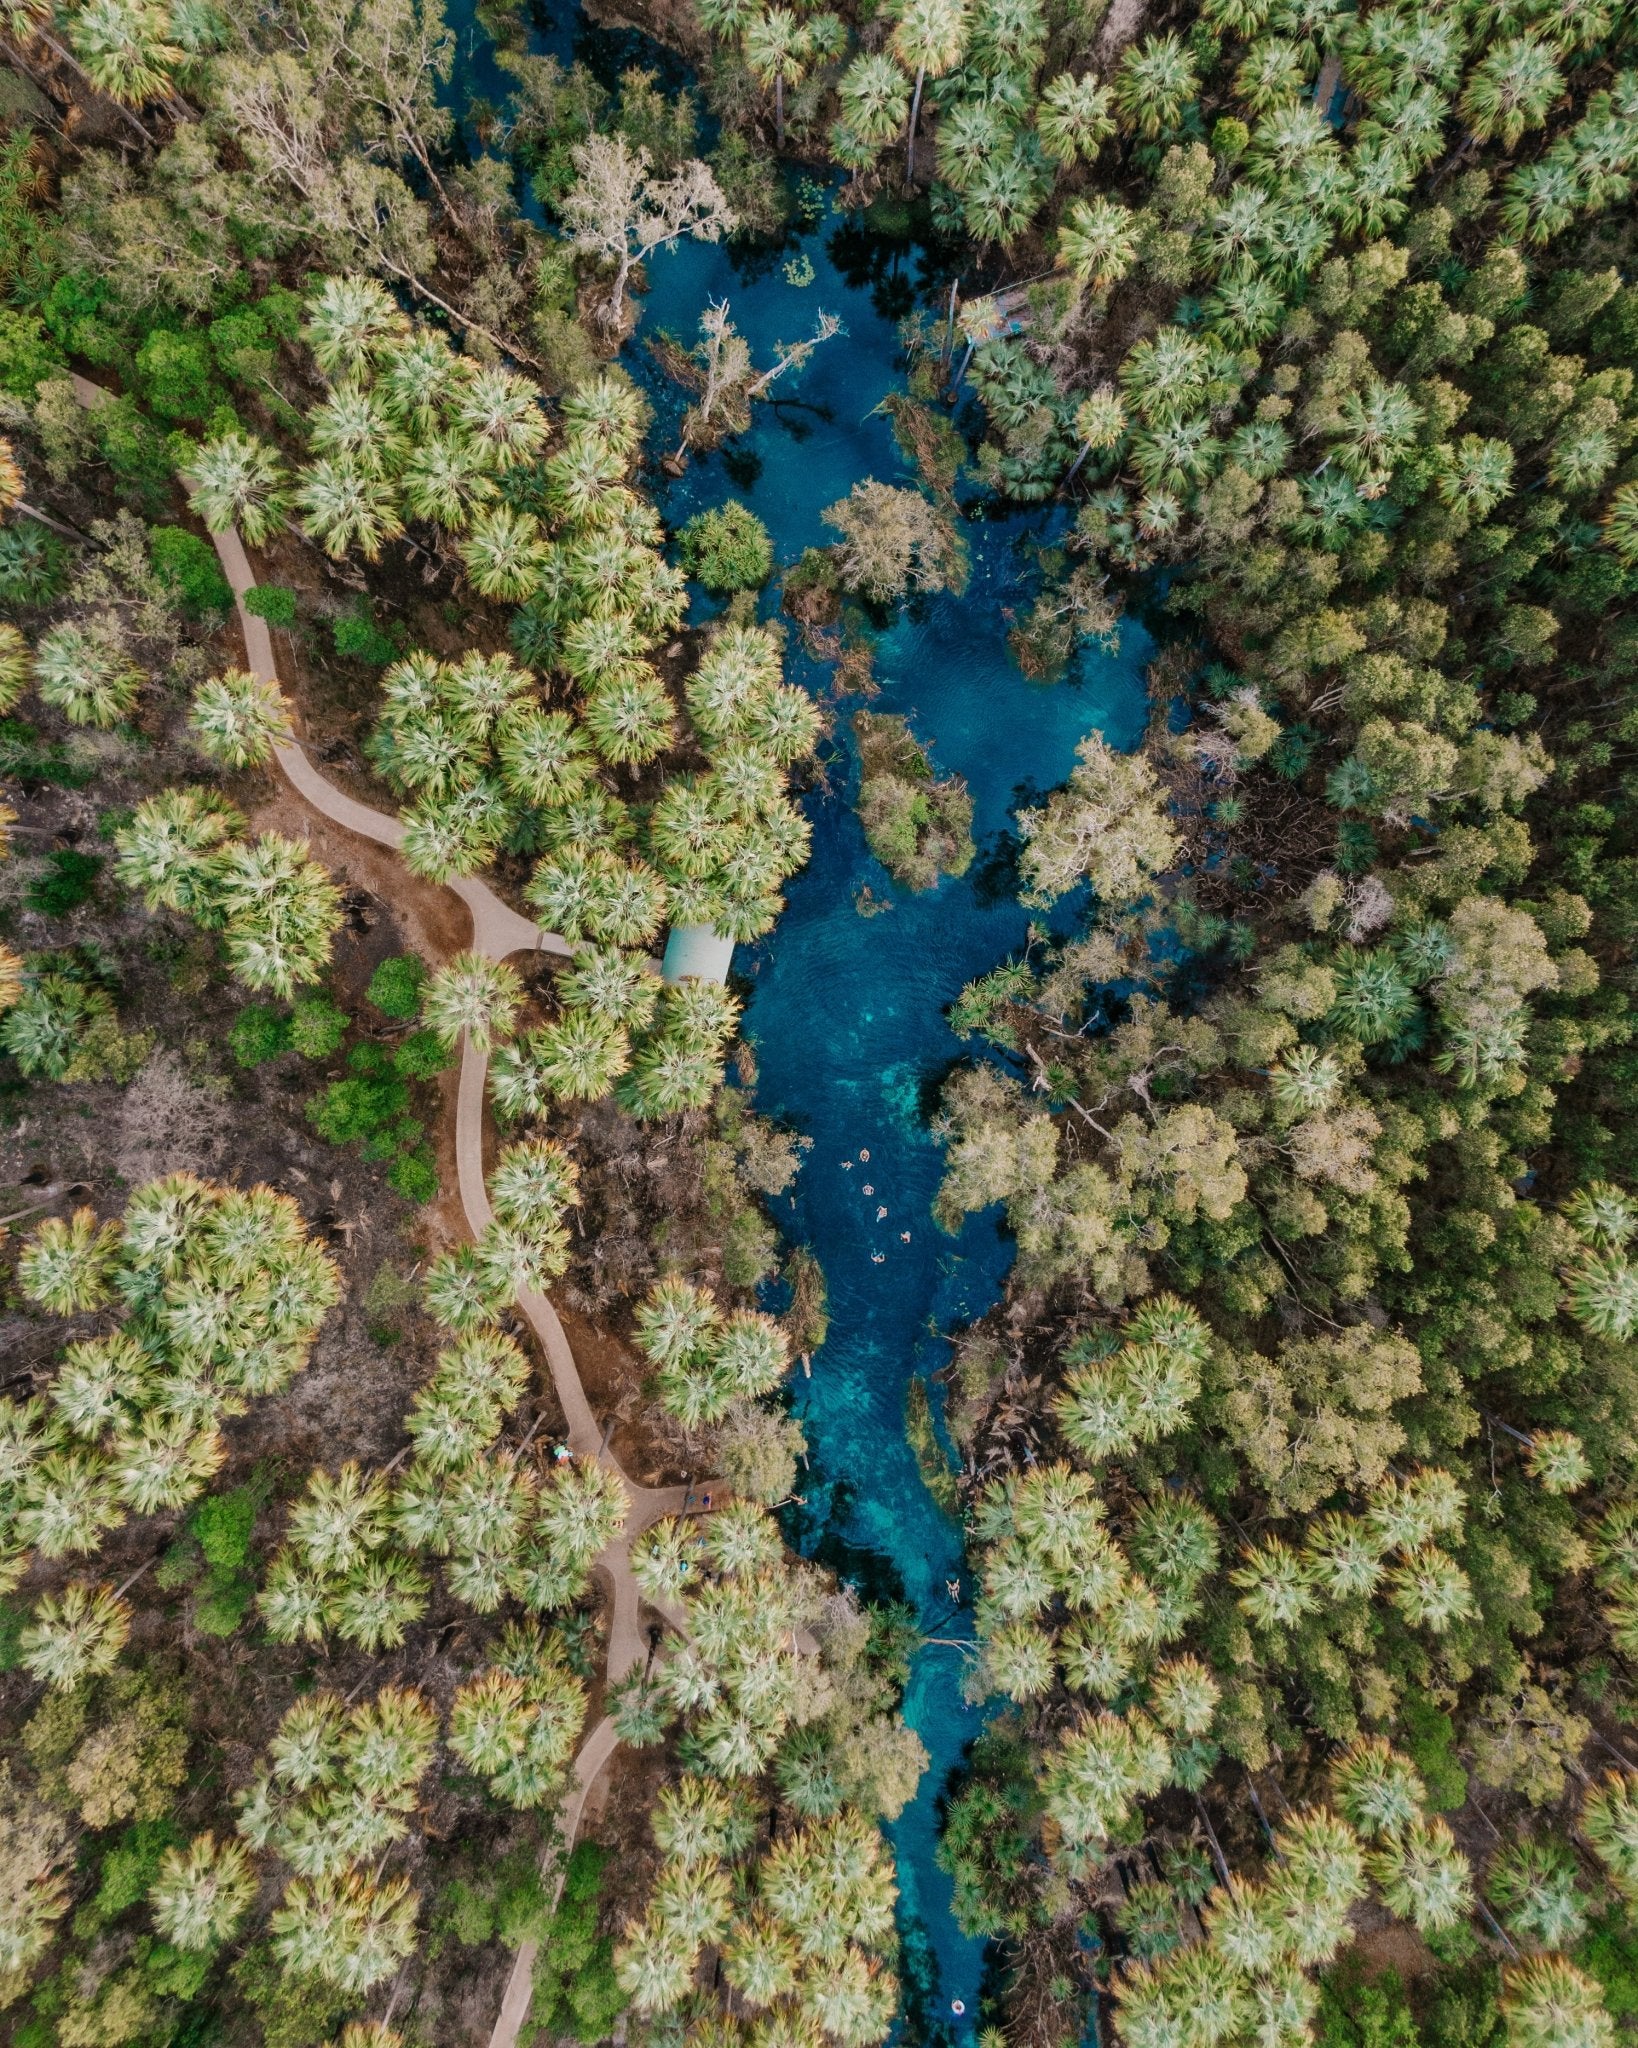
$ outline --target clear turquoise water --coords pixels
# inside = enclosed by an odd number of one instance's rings
[[[956,1238],[940,1233],[929,1214],[942,1156],[925,1123],[943,1075],[972,1050],[952,1035],[943,1013],[963,985],[1024,943],[1026,918],[1013,898],[1011,813],[1066,777],[1078,739],[1093,728],[1128,746],[1142,734],[1147,635],[1127,620],[1117,656],[1088,653],[1064,683],[1032,686],[1009,661],[1007,610],[1028,600],[1032,542],[1051,535],[1061,515],[1045,510],[967,524],[973,567],[965,595],[920,602],[878,637],[876,709],[907,714],[942,771],[963,775],[973,795],[979,856],[968,876],[917,896],[896,887],[868,850],[851,803],[858,773],[845,704],[839,708],[822,784],[806,798],[814,849],[773,935],[736,955],[758,1067],[756,1106],[814,1141],[779,1218],[791,1242],[811,1245],[829,1281],[831,1334],[792,1391],[811,1449],[789,1535],[871,1593],[905,1598],[932,1635],[960,1641],[971,1635],[959,1532],[928,1495],[903,1433],[907,1384],[948,1361],[945,1331],[980,1316],[996,1301],[1013,1251],[992,1215],[973,1218]],[[769,526],[782,565],[831,538],[821,514],[863,476],[913,482],[877,403],[903,381],[895,322],[915,303],[944,303],[938,280],[908,245],[882,244],[831,212],[774,258],[691,242],[653,259],[640,327],[624,358],[656,402],[655,450],[674,447],[684,395],[651,368],[641,342],[662,327],[691,342],[706,303],[726,297],[758,363],[810,328],[817,307],[841,316],[846,330],[757,408],[751,432],[670,481],[656,470],[649,483],[672,527],[698,508],[741,496]],[[932,1758],[916,1799],[889,1831],[898,1861],[909,2029],[920,2036],[974,2037],[984,1945],[960,1934],[934,1854],[940,1797],[982,1718],[962,1697],[963,1650],[929,1645],[915,1659],[904,1708]],[[632,38],[606,39],[563,14],[538,44],[566,58],[576,46],[610,76],[635,53]],[[823,696],[831,679],[792,643],[787,672]],[[783,261],[800,249],[814,265],[812,284],[787,283]],[[892,908],[864,917],[854,903],[864,886]],[[946,1582],[962,1583],[954,1613]]]
[[[948,1361],[946,1332],[992,1306],[1013,1253],[992,1215],[975,1219],[954,1239],[931,1221],[942,1156],[925,1123],[941,1077],[966,1051],[943,1014],[962,986],[1024,942],[1026,918],[1013,899],[1011,815],[1021,801],[1064,780],[1080,737],[1096,727],[1124,746],[1141,736],[1148,640],[1136,622],[1125,624],[1119,657],[1087,656],[1070,680],[1048,688],[1026,682],[1007,655],[1008,610],[1027,596],[1030,542],[1053,529],[1048,511],[967,525],[973,568],[966,593],[920,603],[878,638],[876,709],[907,714],[943,772],[962,774],[973,795],[979,856],[968,876],[919,895],[897,888],[868,850],[851,803],[858,773],[845,704],[839,708],[824,790],[807,798],[814,850],[774,934],[735,956],[750,991],[744,1027],[757,1052],[756,1106],[814,1140],[782,1219],[791,1240],[811,1244],[827,1274],[832,1318],[829,1338],[793,1391],[811,1445],[806,1510],[791,1526],[796,1541],[876,1591],[901,1593],[937,1637],[969,1635],[959,1533],[928,1496],[903,1433],[907,1383]],[[790,389],[798,404],[759,405],[751,433],[657,492],[673,526],[698,507],[742,496],[770,528],[782,564],[832,537],[820,515],[862,477],[912,481],[876,403],[903,382],[894,323],[836,265],[834,216],[802,240],[816,280],[793,289],[778,263],[756,276],[737,275],[732,251],[693,244],[655,260],[638,339],[657,325],[688,333],[706,300],[727,297],[760,365],[774,340],[804,332],[817,305],[843,317],[847,334],[823,346]],[[934,1862],[939,1797],[981,1718],[962,1698],[963,1651],[935,1645],[916,1659],[904,1709],[932,1757],[917,1800],[890,1829],[898,1860],[913,2020],[969,2038],[977,2008],[984,1944],[962,1937],[950,1914],[950,1883]],[[656,445],[673,446],[680,397],[655,381]],[[788,670],[821,694],[831,677],[795,651]],[[862,887],[892,908],[866,917],[854,905]],[[946,1581],[961,1579],[963,1604],[952,1616]]]

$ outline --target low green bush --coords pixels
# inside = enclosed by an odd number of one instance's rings
[[[408,1021],[419,1014],[427,971],[425,963],[414,953],[405,953],[385,960],[374,971],[366,992],[368,1000],[385,1015],[397,1021]]]
[[[346,1012],[327,998],[315,995],[299,1000],[294,1006],[289,1023],[290,1046],[309,1060],[326,1059],[336,1051],[344,1037],[350,1021]]]
[[[339,656],[381,666],[395,659],[398,649],[394,640],[380,628],[367,608],[361,607],[332,619],[332,633],[335,650]]]
[[[291,1049],[292,1037],[290,1020],[269,1005],[250,1003],[240,1010],[228,1032],[228,1048],[238,1065],[249,1070]]]
[[[232,605],[232,592],[211,545],[182,528],[163,526],[150,529],[150,557],[158,577],[171,589],[188,615],[196,618],[213,611],[227,611]]]
[[[295,626],[297,615],[297,603],[294,591],[286,587],[277,585],[255,585],[246,591],[242,601],[246,611],[265,620],[270,625],[287,628]]]
[[[686,522],[677,535],[682,567],[708,590],[719,594],[760,587],[770,576],[773,564],[772,540],[767,529],[750,508],[735,500],[721,507],[704,510]]]
[[[81,853],[71,848],[58,848],[47,854],[45,871],[30,883],[25,893],[25,901],[30,909],[49,916],[64,916],[87,901],[94,892],[97,877],[104,864],[100,857]]]

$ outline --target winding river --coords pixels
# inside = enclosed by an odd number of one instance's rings
[[[962,986],[1024,942],[1027,918],[1013,898],[1011,812],[1068,775],[1077,741],[1092,728],[1127,747],[1142,734],[1148,640],[1135,619],[1123,621],[1118,655],[1088,652],[1061,684],[1029,684],[1007,655],[1008,609],[1027,599],[1034,543],[1063,517],[1047,509],[1000,518],[977,500],[968,506],[972,572],[964,595],[921,600],[876,639],[874,709],[907,714],[941,770],[967,780],[980,854],[966,876],[917,895],[896,887],[868,850],[851,800],[858,780],[848,701],[839,706],[823,783],[806,798],[814,849],[773,935],[734,958],[757,1064],[756,1107],[813,1140],[780,1219],[791,1242],[811,1245],[829,1281],[830,1334],[792,1390],[811,1447],[788,1537],[873,1595],[906,1599],[934,1638],[914,1661],[904,1709],[932,1758],[916,1799],[889,1829],[899,1867],[907,2016],[916,2035],[965,2041],[974,2037],[984,1945],[959,1933],[935,1854],[939,1799],[983,1717],[962,1695],[969,1624],[959,1531],[928,1494],[904,1433],[907,1386],[948,1361],[947,1332],[993,1306],[1013,1253],[993,1214],[972,1219],[956,1238],[940,1232],[930,1216],[942,1156],[926,1125],[941,1077],[966,1051],[943,1014]],[[781,566],[831,538],[821,514],[863,477],[913,483],[878,402],[904,382],[896,322],[937,291],[912,246],[872,237],[834,210],[827,190],[810,226],[776,254],[689,242],[652,260],[638,333],[624,359],[655,402],[654,450],[674,447],[685,394],[652,369],[642,340],[663,328],[691,343],[706,303],[726,298],[759,367],[811,328],[818,308],[840,317],[845,330],[757,406],[751,431],[671,480],[655,466],[650,485],[672,528],[702,507],[742,497],[769,527]],[[562,0],[534,46],[588,62],[610,83],[627,62],[645,61],[680,79],[678,61],[636,35],[596,30]],[[454,89],[499,100],[505,84],[470,17],[452,8],[462,44]],[[826,697],[833,672],[806,659],[793,640],[787,674]],[[695,622],[713,606],[696,591]]]

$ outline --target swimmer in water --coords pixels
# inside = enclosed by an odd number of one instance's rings
[[[872,1254],[872,1263],[880,1264],[885,1262],[885,1255],[879,1252]]]
[[[841,1162],[842,1170],[852,1170],[853,1162],[850,1158]]]
[[[880,1221],[886,1218],[888,1211],[885,1205],[879,1206],[876,1213],[876,1220]]]
[[[871,1155],[868,1148],[861,1148],[859,1158],[862,1163],[868,1163]]]
[[[900,1233],[900,1241],[904,1243],[911,1243],[911,1233],[908,1229]]]
[[[873,1196],[875,1191],[872,1185],[867,1183],[863,1187],[863,1192],[867,1197]]]

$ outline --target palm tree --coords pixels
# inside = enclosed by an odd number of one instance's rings
[[[308,1882],[293,1880],[270,1922],[274,1955],[296,1974],[316,1975],[352,1996],[360,1995],[389,1975],[415,1949],[418,1900],[402,1876],[377,1886],[356,1871]]]
[[[1605,2007],[1601,1985],[1559,1956],[1532,1957],[1504,1969],[1501,2008],[1506,2024],[1508,2048],[1615,2048],[1617,2030]]]
[[[102,1459],[89,1449],[49,1450],[28,1474],[13,1520],[11,1542],[35,1547],[48,1560],[73,1552],[84,1554],[96,1550],[104,1530],[119,1525],[125,1517]]]
[[[1608,1873],[1615,1888],[1627,1901],[1638,1902],[1638,1800],[1628,1779],[1612,1774],[1586,1795],[1580,1815],[1580,1832]]]
[[[430,1587],[427,1577],[411,1559],[390,1550],[370,1553],[347,1573],[344,1583],[327,1598],[325,1621],[343,1637],[371,1655],[403,1647],[409,1628],[425,1615]]]
[[[396,474],[410,453],[410,440],[394,423],[372,390],[350,384],[339,387],[307,416],[308,441],[315,453],[377,476]]]
[[[269,1634],[278,1642],[322,1642],[329,1626],[330,1584],[325,1576],[308,1570],[296,1557],[282,1550],[272,1561],[256,1604]]]
[[[1193,1655],[1184,1655],[1158,1663],[1150,1680],[1150,1708],[1158,1722],[1173,1733],[1193,1737],[1205,1736],[1212,1726],[1222,1691],[1208,1667]]]
[[[104,1676],[113,1671],[130,1631],[131,1615],[129,1605],[106,1585],[93,1586],[82,1581],[72,1581],[58,1594],[44,1594],[19,1638],[19,1654],[27,1669],[58,1691],[71,1691],[88,1678]]]
[[[591,752],[570,714],[562,711],[543,711],[533,705],[524,705],[511,710],[497,727],[496,744],[505,784],[523,801],[538,806],[555,805],[583,790],[590,778],[593,764]]]
[[[307,855],[304,845],[270,833],[253,842],[231,845],[221,854],[214,878],[214,894],[225,925],[225,949],[230,969],[251,987],[266,988],[289,1000],[297,986],[320,981],[329,960],[334,935],[341,922],[340,895],[326,870]]]
[[[533,459],[543,447],[549,433],[538,390],[527,378],[499,366],[476,371],[459,387],[454,404],[455,421],[498,473]]]
[[[571,1011],[537,1033],[539,1071],[546,1086],[560,1099],[593,1101],[603,1097],[630,1063],[630,1048],[623,1030],[585,1011]]]
[[[185,1413],[145,1416],[135,1429],[113,1436],[108,1446],[109,1470],[120,1495],[138,1514],[149,1515],[164,1509],[182,1509],[202,1492],[226,1460],[227,1447],[213,1423],[200,1424]]]
[[[267,763],[276,748],[289,744],[292,734],[290,706],[276,682],[231,668],[220,677],[204,682],[195,694],[189,730],[202,753],[234,771]]]
[[[673,739],[676,721],[673,706],[658,676],[644,665],[627,674],[596,684],[587,696],[584,727],[601,757],[612,766],[641,766],[665,751]]]
[[[1564,90],[1564,80],[1553,52],[1533,36],[1515,36],[1490,48],[1470,71],[1459,107],[1475,138],[1483,142],[1499,135],[1504,149],[1512,152],[1528,129],[1541,126]]]
[[[430,1261],[423,1287],[423,1297],[428,1313],[447,1328],[459,1331],[472,1331],[496,1322],[508,1306],[510,1298],[482,1266],[472,1246],[462,1244]]]
[[[97,89],[125,105],[136,106],[169,92],[172,72],[185,61],[185,53],[171,37],[174,32],[170,11],[155,0],[88,0],[68,17],[68,38],[85,75]]]
[[[1123,278],[1137,259],[1137,237],[1131,211],[1118,201],[1101,197],[1073,200],[1058,230],[1058,258],[1082,285],[1099,291]]]
[[[73,1315],[95,1308],[106,1301],[119,1243],[118,1226],[100,1222],[89,1207],[75,1210],[69,1219],[49,1218],[38,1226],[27,1242],[19,1260],[18,1281],[25,1295],[56,1315]]]
[[[539,523],[531,513],[515,511],[503,505],[476,514],[466,537],[459,544],[458,550],[471,583],[480,595],[508,602],[522,602],[538,587],[543,550]]]
[[[417,441],[398,478],[404,506],[412,517],[429,521],[452,533],[466,529],[475,514],[492,504],[498,492],[488,462],[471,441],[461,436],[432,433]]]
[[[523,1751],[529,1735],[530,1715],[523,1681],[509,1673],[491,1668],[457,1689],[452,1705],[448,1740],[451,1748],[476,1772],[490,1777]]]
[[[784,92],[786,84],[800,83],[814,50],[810,27],[789,9],[776,5],[754,14],[743,32],[742,45],[746,64],[759,83],[774,90],[776,118],[776,148],[782,151],[784,144]]]
[[[523,986],[515,970],[507,964],[470,951],[457,954],[429,980],[422,997],[422,1024],[434,1031],[444,1045],[452,1049],[466,1033],[475,1051],[487,1054],[498,1040],[510,1038],[523,997]]]
[[[714,1347],[722,1316],[709,1292],[677,1277],[658,1280],[636,1312],[637,1342],[647,1357],[659,1366],[675,1365]]]
[[[1494,1858],[1486,1874],[1485,1887],[1490,1900],[1500,1908],[1510,1931],[1520,1939],[1545,1948],[1568,1949],[1575,1947],[1585,1935],[1590,1902],[1578,1883],[1578,1866],[1574,1855],[1559,1841],[1526,1839],[1507,1844]]]
[[[1177,36],[1149,37],[1125,50],[1114,87],[1114,101],[1127,127],[1149,140],[1179,126],[1185,109],[1198,90],[1198,78],[1193,60]]]
[[[685,1998],[694,1979],[698,1950],[652,1920],[646,1923],[628,1923],[625,1940],[616,1954],[615,1965],[620,1986],[641,2014],[668,2012]]]
[[[470,360],[454,355],[444,337],[433,329],[418,326],[412,333],[376,352],[376,394],[396,423],[414,437],[418,445],[436,434],[448,403],[471,370]]]
[[[307,303],[307,319],[302,332],[322,372],[336,382],[362,377],[383,354],[402,347],[410,324],[382,285],[365,275],[327,276]]]
[[[310,1569],[322,1574],[343,1574],[358,1566],[369,1551],[378,1548],[386,1539],[387,1484],[380,1473],[366,1474],[355,1460],[348,1460],[333,1477],[319,1468],[310,1475],[305,1496],[291,1510],[286,1541],[303,1556]]]
[[[179,471],[193,509],[211,533],[225,533],[237,526],[250,544],[260,546],[282,525],[289,507],[288,472],[277,449],[253,436],[232,432],[206,440]]]
[[[843,74],[838,86],[843,123],[871,157],[902,131],[907,113],[908,87],[900,68],[887,53],[858,54]]]
[[[218,1948],[234,1935],[255,1900],[258,1888],[256,1876],[244,1849],[230,1837],[220,1841],[209,1831],[193,1837],[185,1849],[174,1845],[165,1851],[147,1897],[162,1938],[185,1951],[209,1951]]]
[[[73,723],[107,730],[129,715],[135,707],[145,677],[126,656],[110,624],[99,621],[86,628],[70,624],[58,625],[40,639],[34,655],[34,681],[42,701],[59,709]]]
[[[1638,1269],[1616,1254],[1592,1253],[1587,1253],[1567,1275],[1567,1307],[1574,1318],[1594,1334],[1624,1340],[1638,1327]]]
[[[1464,1921],[1473,1908],[1470,1868],[1442,1817],[1426,1819],[1419,1815],[1387,1838],[1383,1848],[1368,1859],[1368,1867],[1390,1910],[1412,1921],[1422,1934],[1445,1932]]]
[[[923,91],[927,76],[940,77],[959,64],[966,40],[967,26],[964,0],[901,0],[895,11],[890,45],[893,55],[915,78],[908,123],[906,154],[906,187],[914,183],[914,153]]]
[[[1356,1739],[1331,1766],[1332,1781],[1343,1816],[1360,1832],[1371,1838],[1396,1837],[1419,1819],[1425,1802],[1425,1788],[1413,1765],[1380,1736],[1363,1736]]]
[[[1041,143],[1049,156],[1062,165],[1093,162],[1102,143],[1117,131],[1112,111],[1113,95],[1091,72],[1080,76],[1064,71],[1051,80],[1036,109],[1035,120]]]
[[[1448,505],[1481,520],[1511,492],[1515,453],[1507,442],[1468,433],[1454,444],[1441,444],[1435,451],[1435,482],[1440,498]]]
[[[1272,1629],[1293,1626],[1304,1614],[1314,1611],[1316,1604],[1309,1567],[1303,1557],[1277,1536],[1271,1536],[1242,1552],[1243,1563],[1228,1573],[1229,1582],[1241,1590],[1240,1609],[1259,1626]]]
[[[183,787],[165,790],[139,803],[129,824],[116,830],[114,841],[125,885],[140,891],[149,910],[168,908],[197,916],[208,900],[220,849],[246,825],[241,814],[210,790]]]
[[[662,988],[659,978],[642,958],[613,949],[586,948],[577,953],[574,967],[559,978],[556,992],[566,1009],[584,1009],[629,1030],[642,1030],[650,1024]]]
[[[676,1606],[699,1570],[699,1544],[694,1528],[674,1517],[669,1517],[651,1526],[631,1549],[632,1570],[640,1591],[651,1603],[661,1606]]]
[[[368,561],[376,561],[384,544],[405,531],[396,503],[396,485],[353,460],[321,458],[304,468],[293,499],[301,513],[305,532],[334,560],[340,560],[355,545]]]
[[[498,1215],[521,1228],[546,1228],[556,1225],[565,1209],[577,1199],[578,1167],[562,1146],[550,1139],[513,1144],[503,1151],[489,1180],[489,1192]]]

